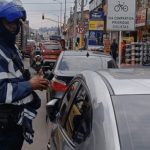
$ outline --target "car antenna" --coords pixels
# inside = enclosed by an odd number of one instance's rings
[[[86,56],[89,57],[89,53],[87,52]]]

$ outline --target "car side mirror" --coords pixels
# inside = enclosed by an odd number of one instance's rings
[[[57,99],[53,99],[47,103],[46,106],[46,110],[49,118],[51,122],[55,122],[57,117],[57,114],[59,110],[59,101],[61,100]]]

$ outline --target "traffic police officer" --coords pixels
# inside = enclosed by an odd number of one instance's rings
[[[40,107],[39,98],[33,90],[41,90],[46,89],[48,85],[48,81],[40,76],[36,76],[32,78],[29,78],[28,72],[24,70],[22,61],[18,50],[15,46],[16,35],[19,33],[21,22],[25,21],[26,17],[26,13],[23,7],[19,6],[12,2],[4,2],[0,1],[0,150],[21,150],[23,144],[24,138],[27,142],[32,143],[33,134],[34,132],[32,128],[32,119],[34,119],[36,115],[36,109]]]

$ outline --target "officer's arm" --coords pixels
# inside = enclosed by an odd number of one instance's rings
[[[23,78],[21,72],[19,77],[15,78],[13,74],[9,72],[10,68],[8,66],[8,62],[1,58],[0,61],[0,103],[11,103],[24,100],[25,101],[31,101],[32,97],[31,92],[32,92],[32,88],[30,83],[26,81],[23,81]],[[15,71],[14,73],[18,74],[19,71]],[[23,82],[20,82],[21,81]]]

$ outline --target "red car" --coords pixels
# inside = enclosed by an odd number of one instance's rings
[[[40,45],[40,46],[43,58],[43,71],[46,71],[47,69],[51,69],[50,70],[54,67],[55,63],[57,60],[60,54],[63,50],[60,42],[56,41],[51,41],[43,43]]]
[[[30,57],[30,56],[32,52],[35,48],[35,41],[33,40],[27,40],[27,44],[25,49],[23,53],[25,54],[23,55]]]

